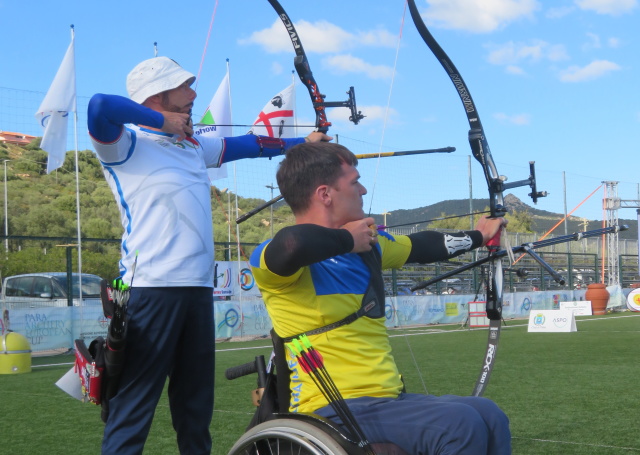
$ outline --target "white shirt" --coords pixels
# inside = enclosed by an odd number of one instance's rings
[[[96,152],[103,165],[105,177],[114,194],[119,208],[124,229],[120,267],[124,282],[138,287],[213,286],[214,249],[210,191],[210,182],[205,168],[219,166],[224,150],[224,141],[220,138],[200,138],[196,140],[188,138],[176,144],[174,135],[130,125],[115,142],[107,144],[93,140]]]

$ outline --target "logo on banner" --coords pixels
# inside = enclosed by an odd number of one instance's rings
[[[385,318],[388,320],[392,319],[394,312],[395,312],[392,306],[388,304],[385,304]]]
[[[233,329],[240,323],[241,319],[239,313],[236,309],[232,308],[226,311],[224,319],[218,324],[218,330],[226,326],[227,326]]]
[[[553,320],[554,325],[559,328],[561,328],[566,327],[569,322],[569,319],[566,317],[554,317]]]
[[[239,283],[242,290],[247,291],[253,288],[255,281],[252,272],[250,268],[242,268],[239,274]]]
[[[542,314],[540,313],[536,315],[534,319],[534,323],[537,327],[538,326],[544,325],[545,321],[545,316]]]
[[[214,295],[221,296],[226,296],[233,295],[232,279],[232,275],[231,268],[225,263],[220,263],[216,262],[214,272]]]
[[[99,326],[104,329],[107,329],[109,324],[109,320],[102,314],[100,314],[97,320]]]

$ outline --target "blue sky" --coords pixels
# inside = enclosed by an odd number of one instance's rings
[[[620,181],[619,196],[626,200],[638,199],[637,133],[640,128],[640,97],[637,83],[640,72],[640,17],[638,0],[416,0],[430,30],[462,74],[476,103],[498,170],[512,181],[528,177],[528,161],[536,161],[540,188],[552,192],[537,208],[557,212],[564,211],[564,187],[566,181],[568,211],[578,204],[604,180]],[[266,0],[219,0],[205,55],[204,50],[216,1],[192,1],[187,6],[161,0],[152,3],[114,0],[105,4],[73,0],[58,2],[0,0],[0,87],[46,93],[70,41],[69,24],[75,24],[78,97],[88,97],[97,92],[125,95],[125,75],[140,61],[153,56],[155,41],[160,55],[170,56],[199,77],[194,118],[203,113],[225,72],[227,57],[230,61],[234,124],[250,124],[267,101],[291,82],[293,49],[282,24]],[[367,116],[357,127],[348,123],[346,109],[329,109],[330,133],[340,135],[356,153],[454,146],[458,150],[450,156],[403,157],[362,164],[361,171],[374,198],[369,203],[374,212],[411,208],[440,200],[469,196],[466,161],[470,153],[467,137],[468,126],[460,100],[446,74],[417,33],[407,9],[403,22],[404,0],[326,0],[319,2],[280,0],[297,28],[320,89],[330,101],[344,101],[349,86],[355,86],[358,107]],[[297,88],[298,123],[312,124],[313,115],[305,88]],[[590,218],[602,218],[601,191],[574,214]],[[483,197],[486,193],[479,165],[473,161],[474,196]],[[267,181],[259,183],[259,197],[268,198]],[[529,203],[525,189],[516,189],[512,193]],[[636,215],[626,208],[619,216],[633,219]]]

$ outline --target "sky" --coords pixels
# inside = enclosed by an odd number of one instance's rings
[[[571,211],[604,181],[619,181],[618,196],[624,200],[640,200],[639,189],[637,132],[640,128],[640,96],[637,83],[640,72],[640,6],[637,0],[415,0],[428,27],[464,78],[480,115],[497,169],[512,182],[529,177],[529,161],[536,161],[538,189],[550,191],[549,197],[538,202],[537,208],[554,212]],[[169,56],[198,76],[194,118],[203,114],[226,70],[229,59],[234,124],[252,124],[261,108],[275,94],[291,83],[294,52],[284,26],[267,0],[194,0],[186,6],[163,0],[152,3],[115,0],[104,3],[70,0],[59,2],[0,0],[0,87],[45,94],[70,42],[70,25],[74,24],[79,105],[97,92],[126,95],[125,75],[140,61],[154,56],[154,41],[159,55]],[[468,125],[463,107],[451,81],[418,34],[403,0],[304,1],[280,0],[296,27],[319,88],[328,101],[345,101],[348,88],[354,85],[358,108],[366,117],[358,126],[348,123],[348,109],[327,109],[331,132],[356,153],[455,146],[456,153],[368,160],[359,167],[370,193],[369,205],[374,212],[413,208],[440,200],[468,197]],[[306,89],[297,86],[297,123],[312,125],[314,116]],[[573,214],[593,219],[602,218],[602,190]],[[473,197],[484,197],[487,193],[479,164],[472,159]],[[526,188],[509,191],[530,204]],[[269,198],[268,177],[256,197]],[[636,218],[632,209],[621,209],[620,218]],[[9,120],[0,129],[12,131]],[[236,127],[235,134],[244,134],[244,127]]]

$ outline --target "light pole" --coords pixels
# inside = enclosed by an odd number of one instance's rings
[[[230,220],[232,215],[231,212],[230,193],[229,188],[225,188],[219,191],[221,195],[226,193],[227,197],[227,213],[228,223],[227,221],[228,227],[228,239],[227,248],[228,254],[227,258],[230,262],[231,258],[231,222]]]
[[[7,193],[8,195],[7,188],[7,167],[6,163],[11,160],[4,160],[4,221],[5,243],[5,253],[8,253],[8,208]]]
[[[271,238],[273,238],[273,204],[271,204],[270,207],[270,224],[271,234]],[[271,191],[271,196],[270,200],[273,200],[273,193],[274,189],[278,189],[278,187],[277,186],[273,186],[273,182],[271,185],[266,185],[266,188],[269,188]]]
[[[383,223],[386,228],[387,225],[387,215],[389,215],[392,213],[388,212],[384,212],[382,213],[383,217]]]

